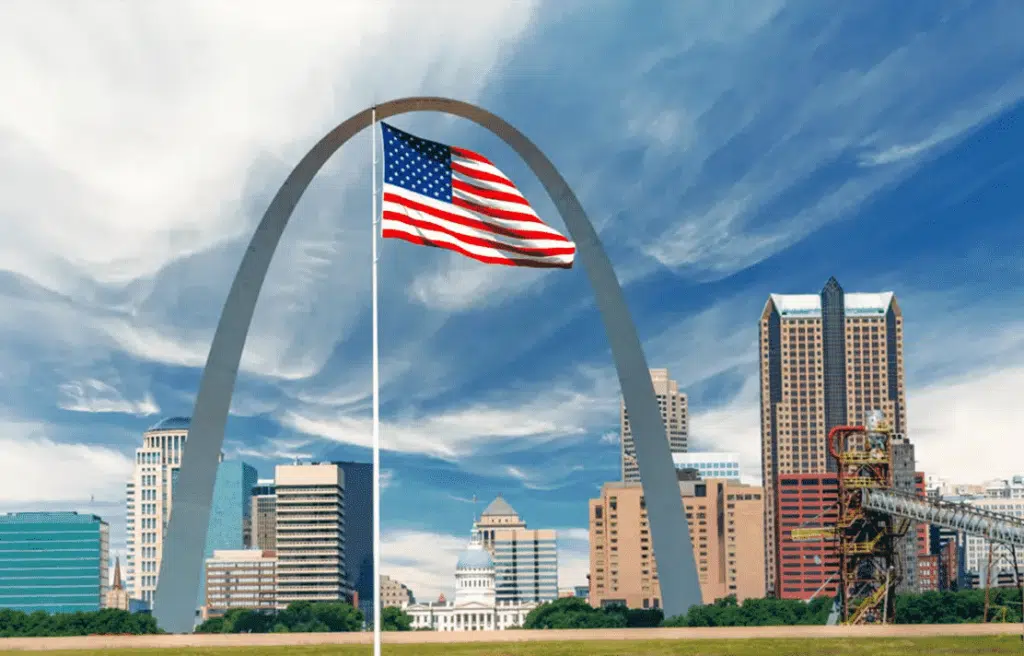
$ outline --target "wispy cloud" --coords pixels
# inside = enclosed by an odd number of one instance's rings
[[[483,402],[430,414],[381,421],[381,446],[386,450],[427,455],[449,460],[472,452],[492,442],[505,442],[516,447],[541,444],[560,438],[585,435],[592,421],[605,417],[617,404],[609,389],[596,394],[594,389],[580,388],[571,385],[539,389],[536,396],[505,397],[500,405]],[[280,418],[282,425],[303,434],[364,447],[371,446],[372,421],[366,416],[340,416],[332,409],[307,408],[287,411]]]
[[[115,387],[96,379],[85,380],[66,383],[60,386],[61,397],[58,404],[62,409],[79,412],[102,413],[122,413],[143,416],[149,416],[159,413],[160,409],[150,393],[146,392],[142,399],[135,401],[128,400]]]

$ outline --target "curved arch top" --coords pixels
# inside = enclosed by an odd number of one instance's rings
[[[377,121],[409,112],[441,112],[468,119],[491,131],[517,152],[541,182],[565,222],[591,284],[609,342],[629,416],[648,515],[666,617],[683,613],[692,605],[701,603],[701,594],[686,517],[668,442],[644,353],[615,272],[592,225],[577,198],[553,164],[526,136],[499,117],[470,103],[439,97],[413,97],[390,101],[359,112],[330,131],[298,163],[270,203],[246,251],[229,292],[210,349],[195,404],[168,525],[153,610],[161,628],[174,634],[192,631],[204,559],[205,542],[218,460],[241,357],[258,297],[274,253],[293,210],[318,171],[341,146],[372,123],[374,109]]]

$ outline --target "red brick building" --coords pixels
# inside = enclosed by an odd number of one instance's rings
[[[919,554],[917,562],[918,564],[917,579],[919,590],[923,592],[936,591],[940,589],[939,555],[930,554]]]
[[[776,502],[777,532],[775,541],[778,546],[775,577],[777,582],[776,596],[780,598],[806,600],[815,594],[835,595],[837,582],[829,579],[838,572],[838,562],[834,542],[830,539],[796,542],[791,539],[791,529],[802,527],[834,526],[838,516],[838,483],[835,473],[780,474],[776,483]]]

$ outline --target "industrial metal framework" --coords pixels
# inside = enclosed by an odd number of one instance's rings
[[[918,522],[936,525],[985,538],[990,541],[1010,545],[1024,547],[1024,522],[1019,518],[960,503],[956,503],[934,499],[926,499],[910,494],[894,490],[864,489],[862,503],[863,507],[872,511],[906,518]]]
[[[834,540],[839,561],[837,607],[839,621],[844,624],[888,623],[894,621],[895,599],[894,590],[902,578],[901,564],[895,556],[896,541],[905,535],[911,522],[919,522],[946,527],[994,542],[1024,547],[1024,520],[964,504],[923,498],[893,489],[894,477],[893,442],[895,434],[880,411],[869,412],[864,426],[837,426],[830,431],[827,440],[828,451],[837,464],[838,510],[836,523],[832,526],[800,527],[790,531],[793,541]]]

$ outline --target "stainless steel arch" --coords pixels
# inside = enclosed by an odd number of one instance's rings
[[[322,166],[348,140],[371,124],[371,109],[366,109],[340,124],[316,144],[289,175],[267,209],[245,253],[224,306],[203,373],[173,501],[173,508],[165,540],[153,612],[162,629],[181,634],[192,630],[218,458],[243,348],[263,281],[280,238],[299,199]],[[687,522],[668,442],[643,351],[614,270],[593,227],[573,192],[548,158],[519,131],[494,114],[466,102],[437,97],[411,97],[376,105],[377,120],[411,112],[436,111],[466,118],[490,130],[511,146],[539,178],[564,220],[592,286],[611,349],[629,415],[650,524],[666,616],[684,613],[691,605],[701,603],[701,595]]]

